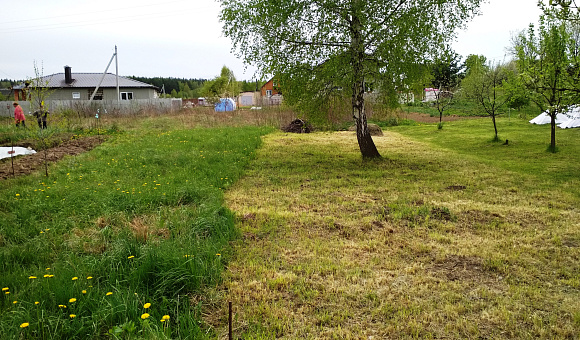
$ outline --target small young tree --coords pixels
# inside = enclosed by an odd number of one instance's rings
[[[543,16],[540,21],[540,25],[537,33],[532,24],[527,32],[520,34],[516,40],[517,63],[520,74],[520,80],[530,93],[530,98],[542,111],[546,111],[551,119],[551,136],[549,150],[556,152],[556,115],[563,111],[569,106],[578,102],[578,79],[580,75],[580,50],[577,40],[571,39],[571,35],[566,22],[551,16]]]
[[[41,64],[40,69],[35,60],[34,65],[35,78],[29,80],[28,94],[31,105],[31,109],[34,111],[39,110],[44,106],[45,101],[53,91],[48,86],[49,82],[50,81],[43,76],[43,68]],[[34,138],[38,141],[43,149],[44,156],[45,174],[48,178],[48,151],[50,138],[58,131],[54,126],[50,126],[50,128],[40,129],[39,128]]]
[[[456,52],[446,51],[440,56],[436,57],[431,66],[431,76],[432,74],[431,85],[438,91],[435,91],[435,99],[434,104],[439,114],[440,121],[438,127],[442,129],[442,117],[445,111],[453,105],[454,101],[454,95],[453,91],[458,85],[461,78],[461,74],[462,66],[459,65],[460,57]]]
[[[491,63],[487,65],[481,65],[471,68],[469,75],[462,81],[462,88],[468,98],[473,100],[492,118],[495,134],[494,141],[499,141],[496,117],[503,112],[498,111],[503,107],[506,106],[510,98],[510,92],[506,91],[504,85],[508,78],[507,70],[504,65]]]
[[[42,65],[39,67],[36,61],[34,61],[34,71],[35,77],[26,81],[29,83],[28,90],[28,94],[29,100],[31,104],[31,110],[35,111],[39,109],[43,106],[45,101],[54,91],[48,87],[49,82],[50,81],[43,76],[44,71]]]
[[[454,103],[454,96],[453,92],[439,89],[433,93],[435,93],[435,98],[434,105],[438,112],[440,120],[439,121],[438,127],[440,130],[443,126],[442,117],[445,111],[451,107]]]

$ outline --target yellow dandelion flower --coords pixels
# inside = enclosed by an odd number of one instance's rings
[[[91,280],[93,277],[92,276],[88,276],[87,279],[87,280]]]
[[[70,300],[69,298],[69,303],[73,303],[76,302],[77,299],[75,298],[71,298]]]
[[[112,292],[108,292],[107,291],[106,296],[109,296],[113,294]]]
[[[166,321],[170,319],[170,316],[168,315],[164,315],[162,318],[163,321]]]
[[[132,255],[127,257],[129,258],[127,259],[131,259],[135,257]]]
[[[219,253],[217,253],[216,256],[221,256],[221,254]]]
[[[73,277],[72,280],[75,281],[73,280],[78,280],[78,277]]]
[[[34,276],[29,276],[29,279],[35,279],[38,277]]]
[[[20,194],[16,194],[16,196],[20,196]]]
[[[13,304],[17,304],[19,302],[15,300],[14,302],[13,300]]]
[[[6,291],[10,289],[8,287],[4,287],[3,289],[2,287],[2,291]]]
[[[82,294],[86,294],[88,292],[86,290],[82,290]]]
[[[148,309],[151,305],[151,303],[145,303],[143,307],[146,309]]]
[[[144,320],[150,317],[151,316],[147,313],[145,313],[141,315],[141,319],[145,319]]]
[[[10,292],[8,291],[6,291],[5,294],[6,295],[10,294]]]
[[[23,323],[20,325],[20,328],[25,328],[29,326],[29,323],[27,322]]]
[[[49,267],[47,268],[46,269],[46,270],[50,270],[52,268]]]
[[[37,301],[35,301],[34,304],[37,305],[40,303]]]
[[[76,317],[76,315],[75,314],[71,314],[68,316],[72,319]]]

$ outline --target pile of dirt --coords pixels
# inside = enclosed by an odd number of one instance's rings
[[[304,121],[300,119],[295,119],[288,125],[282,128],[282,130],[286,132],[297,133],[308,133],[312,132],[312,128],[311,125]]]
[[[47,149],[39,151],[35,154],[16,157],[14,159],[6,158],[0,161],[0,180],[29,174],[35,171],[44,170],[45,155],[46,153],[46,159],[49,164],[57,161],[68,155],[76,155],[90,150],[103,142],[105,138],[101,136],[93,136],[80,139],[74,139],[63,142],[58,146]],[[12,168],[12,160],[14,164]]]

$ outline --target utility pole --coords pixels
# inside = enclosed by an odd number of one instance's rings
[[[106,68],[102,75],[102,76],[97,86],[91,96],[89,100],[90,101],[92,101],[94,97],[101,85],[111,64],[113,60],[113,58],[116,59],[117,52],[116,51],[116,45],[115,47],[115,52],[113,55]],[[118,75],[118,67],[117,70],[117,95],[117,101],[119,98],[119,94]]]
[[[116,83],[117,97],[117,101],[121,100],[120,99],[119,79],[118,62],[117,45],[115,45],[115,53],[116,71]]]

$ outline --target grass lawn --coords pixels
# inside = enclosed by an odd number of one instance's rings
[[[227,333],[227,300],[232,301],[235,313],[234,334],[242,339],[325,339],[452,338],[573,339],[580,335],[580,170],[580,130],[557,131],[558,154],[548,153],[549,127],[536,126],[514,119],[501,118],[498,124],[501,138],[509,140],[508,146],[492,142],[493,127],[489,118],[446,123],[441,131],[434,125],[402,126],[387,129],[385,136],[374,139],[384,159],[380,161],[362,162],[353,132],[298,134],[275,133],[268,135],[246,174],[225,193],[226,204],[235,214],[241,238],[234,243],[233,260],[229,263],[221,293],[222,308],[209,311],[205,318],[224,337]]]
[[[48,179],[41,173],[0,181],[0,333],[2,339],[223,339],[227,337],[228,300],[234,303],[234,337],[242,339],[355,339],[416,338],[575,339],[580,333],[580,158],[580,129],[557,130],[558,153],[545,152],[549,143],[549,126],[534,126],[517,119],[500,118],[498,125],[501,142],[492,142],[493,128],[490,118],[446,122],[440,131],[434,123],[387,127],[384,137],[374,138],[383,160],[363,162],[353,132],[285,134],[267,127],[289,122],[294,113],[282,111],[221,114],[196,110],[169,116],[103,118],[102,127],[111,136],[93,151],[52,164]],[[0,138],[15,129],[0,125]],[[28,133],[13,135],[17,141],[32,138]]]
[[[231,250],[228,242],[237,237],[232,214],[223,207],[223,191],[239,178],[269,128],[251,127],[229,127],[198,129],[176,128],[178,117],[156,117],[152,119],[139,119],[134,128],[114,135],[89,153],[67,158],[52,167],[48,178],[42,173],[0,181],[0,250],[0,334],[2,339],[100,339],[109,337],[122,339],[211,338],[212,331],[201,323],[202,299],[205,290],[218,284]]]

